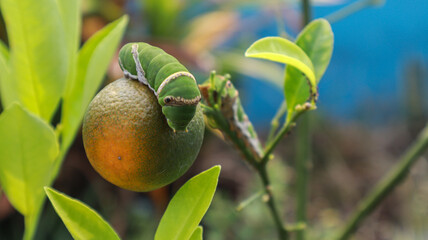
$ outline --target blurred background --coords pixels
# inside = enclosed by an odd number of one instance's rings
[[[312,152],[308,211],[309,239],[326,239],[348,216],[357,203],[398,159],[426,123],[428,111],[428,20],[428,1],[368,0],[353,1],[341,0],[312,0],[312,18],[326,17],[331,23],[335,37],[333,56],[329,67],[319,86],[320,94],[318,110],[310,113],[312,134]],[[130,15],[130,22],[122,42],[144,41],[160,47],[177,58],[193,72],[200,83],[204,82],[210,71],[215,69],[219,73],[230,73],[237,88],[246,111],[262,139],[266,138],[272,118],[283,100],[283,66],[274,63],[244,58],[244,51],[260,37],[281,35],[293,40],[302,27],[301,1],[295,0],[91,0],[83,0],[82,44],[99,29],[124,14]],[[152,239],[159,220],[171,196],[189,178],[215,164],[222,165],[219,187],[212,204],[203,221],[205,240],[234,239],[275,239],[276,235],[268,210],[262,201],[256,201],[240,211],[235,211],[238,204],[260,190],[259,179],[233,148],[207,131],[199,157],[189,171],[174,184],[149,193],[136,193],[120,189],[102,179],[91,167],[86,157],[80,134],[71,148],[54,187],[70,196],[80,199],[100,212],[114,227],[123,239]],[[421,158],[412,169],[408,177],[381,205],[356,232],[355,239],[428,239],[428,161]],[[295,134],[282,141],[268,169],[272,173],[273,190],[278,198],[284,219],[291,224],[295,218],[294,206],[295,178],[294,172]],[[11,207],[5,196],[0,195],[0,239],[20,239],[23,231],[23,217]],[[35,239],[72,239],[65,227],[50,205],[46,204]],[[115,56],[105,78],[105,85],[123,76]],[[7,34],[1,18],[0,23],[0,38],[7,43]]]

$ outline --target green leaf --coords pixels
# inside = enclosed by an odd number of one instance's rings
[[[314,89],[316,92],[316,81],[313,64],[310,59],[303,50],[294,43],[284,38],[278,37],[266,37],[255,42],[249,47],[245,53],[246,57],[258,58],[270,60],[276,62],[287,64],[287,66],[292,66],[296,68],[306,75]]]
[[[9,59],[9,51],[7,47],[4,42],[0,40],[0,57],[3,58],[8,61]]]
[[[80,44],[81,15],[81,0],[74,0],[70,1],[66,0],[56,0],[62,21],[64,30],[65,30],[66,42],[64,45],[67,49],[68,55],[69,60],[68,73],[66,81],[66,90],[70,88],[74,81],[76,73],[77,57],[78,51]]]
[[[56,0],[62,21],[65,34],[66,45],[71,54],[77,54],[80,42],[80,38],[81,18],[80,14],[81,6],[81,0],[71,0],[73,1],[65,0]]]
[[[198,226],[194,231],[193,233],[189,239],[190,240],[202,240],[203,238],[203,230],[202,226]]]
[[[59,147],[53,129],[46,122],[23,108],[19,104],[13,103],[0,116],[0,181],[4,191],[12,204],[17,210],[25,216],[25,221],[26,229],[25,238],[30,239],[34,233],[37,222],[40,209],[44,200],[43,186],[49,184],[51,179],[51,170],[55,160],[59,152]]]
[[[284,72],[283,68],[274,62],[260,61],[259,60],[246,58],[239,54],[231,52],[222,52],[217,54],[216,58],[219,62],[221,66],[223,72],[236,72],[240,74],[256,78],[269,83],[282,90],[284,84],[283,77]]]
[[[62,220],[74,239],[82,239],[87,240],[94,239],[106,239],[104,240],[120,239],[116,232],[113,229],[97,212],[81,202],[55,190],[45,186],[45,191],[55,210]]]
[[[201,173],[187,181],[177,192],[169,204],[166,211],[163,216],[157,229],[155,236],[155,240],[174,240],[189,239],[210,205],[215,192],[221,167],[219,166],[215,166],[210,169]]]
[[[324,19],[317,19],[308,24],[302,31],[297,38],[296,43],[300,48],[304,50],[311,60],[313,64],[317,81],[317,83],[321,79],[329,64],[332,55],[333,47],[333,43],[334,39],[332,30],[329,22]]]
[[[306,26],[299,35],[296,41],[296,43],[300,48],[304,50],[311,60],[314,67],[317,84],[327,68],[328,65],[331,58],[333,47],[333,35],[330,24],[325,19],[319,19],[313,21]],[[309,96],[309,87],[305,78],[301,75],[300,71],[292,66],[287,66],[286,71],[284,90],[289,113],[293,111],[296,105],[301,104],[308,100]]]
[[[0,93],[2,104],[5,108],[13,102],[11,101],[18,99],[16,92],[16,91],[13,87],[13,79],[10,78],[10,62],[9,51],[5,44],[1,41],[0,42]]]
[[[95,34],[88,40],[80,51],[78,56],[77,67],[77,72],[74,81],[66,86],[68,87],[64,98],[62,110],[63,128],[62,137],[63,143],[61,147],[61,156],[65,154],[73,140],[79,127],[85,111],[89,103],[102,83],[103,78],[113,56],[116,51],[128,21],[128,17],[124,16],[119,19],[111,23]]]
[[[40,0],[36,1],[32,0],[1,0],[0,5],[5,21],[8,33],[10,47],[11,77],[12,88],[17,94],[19,102],[30,111],[43,118],[44,120],[49,121],[57,108],[65,88],[65,84],[68,72],[69,61],[65,45],[66,37],[59,11],[55,0]]]

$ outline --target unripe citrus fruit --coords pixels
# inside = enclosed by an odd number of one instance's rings
[[[103,177],[110,182],[125,189],[136,191],[148,191],[156,189],[172,182],[185,173],[195,160],[202,143],[204,132],[204,124],[202,111],[199,106],[195,115],[188,126],[188,132],[174,132],[168,125],[157,99],[151,90],[146,86],[137,81],[126,79],[119,79],[108,85],[96,95],[90,104],[84,118],[83,125],[83,141],[87,156],[94,169]]]

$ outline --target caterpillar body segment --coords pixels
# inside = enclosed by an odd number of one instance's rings
[[[146,85],[151,89],[157,98],[159,103],[162,107],[162,111],[166,118],[169,126],[175,131],[186,131],[186,127],[195,115],[196,108],[201,99],[200,93],[194,77],[178,60],[161,49],[142,42],[137,43],[129,43],[122,47],[119,53],[119,64],[124,73],[125,77],[132,79],[137,80]]]

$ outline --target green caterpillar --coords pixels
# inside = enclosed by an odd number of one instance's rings
[[[201,95],[194,77],[178,60],[161,49],[142,42],[137,43],[129,43],[122,47],[119,53],[119,64],[124,73],[125,77],[130,79],[137,80],[150,88],[158,99],[158,103],[162,106],[162,111],[166,118],[169,126],[175,131],[187,131],[187,126],[194,116],[197,106],[201,99]]]

